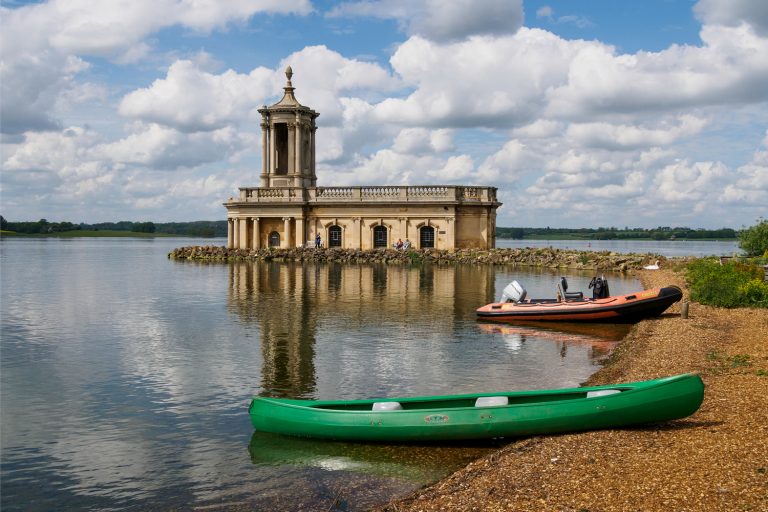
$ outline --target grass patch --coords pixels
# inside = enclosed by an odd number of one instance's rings
[[[728,358],[729,363],[730,361],[731,368],[743,367],[752,365],[750,356],[746,354],[739,354]]]

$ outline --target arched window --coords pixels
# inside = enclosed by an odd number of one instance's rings
[[[328,231],[329,240],[328,245],[330,247],[342,247],[342,227],[334,225],[329,228]]]
[[[274,231],[269,234],[268,243],[270,247],[279,247],[280,245],[280,236],[278,232]]]
[[[374,248],[387,248],[387,227],[379,225],[374,227],[373,229],[374,245],[373,243]]]
[[[435,231],[433,227],[428,226],[424,226],[420,228],[420,248],[435,248]]]

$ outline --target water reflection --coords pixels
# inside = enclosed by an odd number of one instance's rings
[[[253,464],[260,466],[277,466],[288,465],[314,467],[330,471],[345,471],[375,475],[382,477],[402,479],[416,484],[437,479],[446,473],[446,469],[456,469],[473,460],[486,454],[490,449],[499,447],[504,442],[497,440],[457,444],[407,445],[326,441],[297,438],[290,438],[263,432],[254,432],[249,443],[249,453]]]
[[[484,333],[501,335],[510,350],[519,350],[528,338],[555,343],[558,348],[560,357],[564,359],[567,355],[569,346],[577,344],[587,346],[590,352],[590,358],[597,360],[607,357],[620,340],[627,334],[632,325],[624,324],[605,324],[551,323],[529,322],[527,325],[515,325],[479,323],[478,326]]]
[[[319,264],[315,265],[268,262],[240,262],[229,265],[229,307],[239,322],[252,327],[262,354],[260,394],[268,396],[347,399],[380,396],[472,392],[494,389],[515,389],[534,380],[538,387],[576,385],[590,375],[597,360],[612,348],[604,341],[618,341],[626,332],[626,327],[604,326],[577,327],[565,323],[561,330],[546,328],[489,327],[476,321],[475,308],[492,300],[509,278],[504,271],[488,266],[400,266]],[[528,286],[534,290],[552,287],[557,277],[554,272],[524,275]],[[497,350],[499,340],[510,358],[500,357]],[[589,280],[589,274],[573,276],[576,283]],[[571,351],[569,358],[567,345],[589,342]],[[550,364],[548,354],[555,350],[557,365]],[[618,279],[618,289],[628,287],[626,280]]]

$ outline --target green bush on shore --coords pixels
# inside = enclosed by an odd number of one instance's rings
[[[761,256],[768,257],[768,220],[760,218],[757,224],[741,231],[739,235],[739,246],[745,251],[748,256]]]
[[[768,284],[763,281],[764,272],[758,261],[734,262],[729,262],[722,264],[716,259],[707,258],[694,261],[687,266],[686,273],[691,299],[704,304],[726,308],[749,307],[768,308]]]

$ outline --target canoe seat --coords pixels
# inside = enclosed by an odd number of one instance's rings
[[[504,396],[492,396],[488,397],[479,397],[476,399],[475,406],[478,407],[483,407],[504,406],[508,405],[508,397]]]
[[[398,402],[389,401],[391,402],[374,402],[372,409],[374,411],[387,411],[402,410],[403,408],[401,404]]]
[[[622,391],[615,389],[608,389],[604,390],[588,391],[586,397],[591,398],[611,395],[620,393]]]

